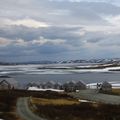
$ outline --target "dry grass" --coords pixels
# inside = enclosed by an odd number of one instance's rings
[[[80,104],[80,102],[74,99],[51,99],[37,98],[32,98],[32,104],[41,105],[67,105]]]
[[[116,94],[120,95],[120,89],[112,89],[112,93],[115,94]]]

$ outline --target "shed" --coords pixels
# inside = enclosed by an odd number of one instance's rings
[[[0,90],[9,89],[16,89],[17,87],[17,81],[13,78],[9,76],[0,76]]]
[[[75,89],[78,90],[82,90],[86,89],[86,84],[82,81],[78,81],[77,83],[76,81]]]
[[[75,92],[76,91],[75,87],[76,83],[73,81],[69,81],[71,82],[68,82],[64,84],[63,83],[63,87],[64,91],[69,92]]]
[[[100,91],[107,92],[111,92],[112,90],[112,86],[109,82],[105,81],[101,84],[100,89]]]
[[[50,88],[54,89],[54,87],[55,83],[52,81],[48,81],[48,82],[44,84],[44,89],[50,89]]]
[[[62,89],[62,87],[61,83],[58,82],[54,84],[54,89],[58,89],[58,90]]]

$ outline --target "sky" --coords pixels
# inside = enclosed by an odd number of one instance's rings
[[[53,61],[58,60],[67,60],[101,58],[120,58],[120,0],[0,0],[0,61],[13,61],[17,62],[30,61],[53,60]]]

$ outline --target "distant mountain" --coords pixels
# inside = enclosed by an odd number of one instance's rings
[[[108,64],[120,64],[120,58],[115,58],[111,59],[94,59],[86,60],[82,59],[78,60],[73,60],[59,61],[46,61],[48,60],[42,61],[37,61],[23,62],[0,62],[0,65],[13,65],[28,64],[67,64],[72,63],[70,64],[75,63],[93,63]]]
[[[0,62],[0,65],[17,65],[30,64],[56,64],[58,62],[54,61],[32,61],[28,62]]]
[[[112,59],[97,59],[83,60],[73,60],[63,61],[59,62],[62,64],[65,63],[63,64],[68,63],[99,63],[104,64],[108,64],[112,63],[110,64],[115,63],[120,63],[120,58],[116,58]]]

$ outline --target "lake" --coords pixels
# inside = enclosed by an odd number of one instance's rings
[[[8,75],[16,79],[19,83],[22,86],[30,82],[41,82],[52,81],[64,83],[67,81],[71,81],[72,80],[76,81],[81,80],[88,84],[89,83],[93,83],[105,81],[120,81],[120,72],[112,72],[101,70],[97,70],[91,71],[93,70],[83,70],[65,69],[60,69],[57,67],[61,67],[60,65],[56,67],[58,68],[56,69],[38,69],[38,67],[42,67],[45,65],[18,65],[14,66],[0,66],[0,75]],[[66,65],[65,68],[70,66]],[[63,65],[61,66],[63,67]],[[48,65],[47,66],[48,68]]]

